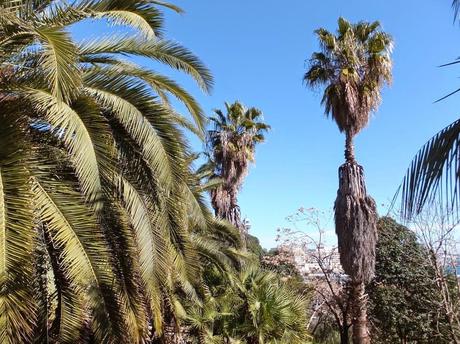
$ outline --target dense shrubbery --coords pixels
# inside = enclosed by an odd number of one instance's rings
[[[369,314],[373,329],[373,340],[377,343],[411,342],[424,343],[451,343],[451,338],[448,320],[442,308],[441,294],[436,283],[436,275],[430,260],[430,252],[418,242],[415,233],[390,218],[381,218],[378,223],[379,233],[376,262],[376,276],[368,287],[370,306]]]

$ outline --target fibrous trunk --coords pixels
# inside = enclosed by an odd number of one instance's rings
[[[346,150],[347,160],[339,169],[339,187],[335,205],[335,223],[341,264],[346,274],[350,276],[351,280],[353,308],[352,320],[353,328],[353,344],[366,344],[370,343],[367,325],[367,303],[364,285],[372,279],[375,266],[375,250],[377,238],[377,214],[375,201],[367,194],[364,177],[363,168],[357,164],[353,157],[352,148]]]
[[[215,215],[217,218],[224,219],[231,223],[239,230],[241,237],[243,245],[246,243],[247,229],[245,225],[241,219],[241,214],[240,209],[237,203],[237,196],[236,198],[237,189],[233,187],[231,188],[226,188],[223,186],[221,186],[211,191],[211,202],[213,207],[215,211]]]
[[[364,178],[363,168],[354,161],[349,161],[339,167],[339,187],[337,197],[335,203],[335,217],[336,233],[338,237],[338,245],[340,256],[340,260],[345,273],[349,275],[354,282],[369,282],[373,276],[375,263],[375,249],[377,238],[377,214],[375,201],[367,194]]]

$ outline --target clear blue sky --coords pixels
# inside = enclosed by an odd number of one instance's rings
[[[454,24],[450,0],[390,0],[384,1],[350,0],[309,1],[239,0],[226,1],[206,0],[171,0],[185,9],[185,15],[166,14],[166,36],[183,44],[197,54],[211,69],[215,77],[215,88],[210,96],[203,95],[187,77],[171,73],[196,95],[206,112],[210,113],[213,108],[222,107],[224,101],[240,100],[249,106],[255,106],[263,110],[265,119],[274,129],[267,136],[267,142],[257,148],[256,165],[252,167],[239,197],[242,212],[252,223],[251,233],[258,237],[264,247],[273,247],[276,228],[286,225],[285,218],[301,206],[330,210],[336,195],[338,166],[343,162],[343,139],[333,122],[325,118],[320,104],[320,94],[309,91],[302,84],[305,61],[318,47],[312,31],[319,27],[335,30],[338,16],[343,16],[351,21],[380,20],[385,30],[393,35],[395,41],[394,60],[394,83],[383,94],[383,103],[368,127],[356,139],[357,160],[365,167],[369,193],[376,199],[382,213],[393,196],[414,154],[435,132],[459,117],[460,94],[435,105],[433,101],[460,86],[459,67],[439,68],[435,66],[451,61],[460,55],[460,25]],[[197,150],[202,150],[202,146],[193,141]]]

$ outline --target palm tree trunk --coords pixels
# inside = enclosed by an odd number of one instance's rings
[[[377,239],[377,213],[375,201],[367,193],[363,168],[354,160],[353,135],[346,133],[345,162],[339,169],[339,187],[335,204],[335,223],[341,264],[345,272],[351,279],[353,340],[353,344],[366,344],[370,343],[367,325],[367,300],[365,294],[364,283],[368,283],[373,278],[375,263],[375,251]]]
[[[367,314],[367,298],[365,292],[365,288],[364,283],[360,282],[362,283],[352,283],[351,290],[352,294],[353,306],[353,326],[352,330],[353,334],[352,336],[354,344],[370,344],[370,338],[368,329]]]
[[[347,162],[351,162],[355,161],[354,151],[353,136],[350,132],[346,132],[345,152],[345,158]]]
[[[353,282],[369,282],[372,278],[374,273],[375,259],[375,250],[377,239],[377,213],[375,201],[367,194],[363,168],[354,161],[345,163],[339,167],[339,187],[334,207],[335,211],[335,224],[341,264],[346,274],[350,276]]]
[[[235,226],[239,230],[241,238],[242,245],[244,250],[246,247],[247,229],[241,218],[241,212],[237,202],[237,192],[238,188],[234,186],[228,187],[220,186],[213,190],[211,190],[211,204],[214,209],[216,217],[222,219],[226,220]]]

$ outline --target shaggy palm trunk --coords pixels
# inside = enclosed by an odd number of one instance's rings
[[[375,202],[367,193],[365,184],[363,168],[354,160],[353,136],[347,133],[345,154],[346,162],[339,169],[339,187],[335,204],[335,224],[341,263],[345,273],[350,276],[353,299],[352,315],[353,335],[353,344],[366,344],[370,343],[367,325],[367,303],[364,284],[370,281],[374,274],[375,260],[375,249],[377,238],[377,214]]]
[[[246,241],[247,231],[246,227],[241,219],[241,214],[240,209],[237,202],[237,187],[233,186],[229,188],[226,188],[225,185],[217,188],[211,191],[211,202],[217,218],[224,219],[231,223],[239,230],[243,247],[244,249],[246,246]]]

